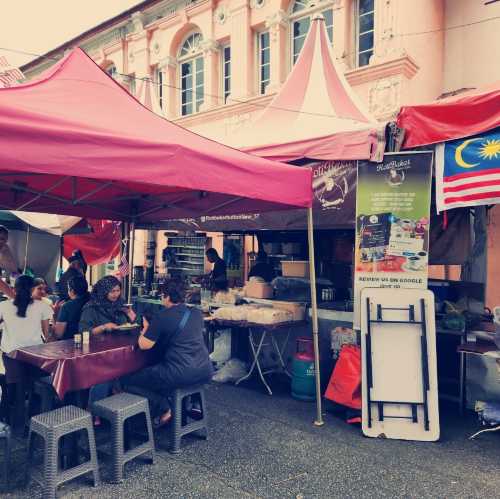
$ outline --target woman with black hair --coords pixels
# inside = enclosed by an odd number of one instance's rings
[[[3,326],[3,332],[1,342],[1,349],[3,353],[8,353],[19,348],[40,344],[44,341],[48,339],[49,329],[49,320],[53,314],[51,307],[43,301],[39,300],[33,300],[32,294],[35,283],[34,279],[30,276],[22,275],[16,279],[14,289],[15,295],[14,299],[8,300],[0,303],[0,320]]]

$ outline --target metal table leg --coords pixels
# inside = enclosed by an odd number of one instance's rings
[[[260,340],[257,345],[255,341],[252,328],[249,328],[249,341],[251,349],[253,356],[253,361],[251,366],[249,370],[245,376],[239,379],[236,383],[236,385],[243,381],[248,379],[251,376],[256,366],[258,370],[259,375],[269,394],[272,395],[272,392],[269,386],[264,377],[260,364],[259,360],[259,356],[261,352],[264,341],[267,335],[267,330],[265,329],[262,330],[262,334]]]
[[[286,374],[287,376],[291,378],[291,373],[287,370],[286,365],[283,358],[283,355],[287,346],[291,331],[291,328],[288,328],[286,337],[280,349],[278,342],[275,337],[273,331],[270,331],[271,342],[272,342],[275,351],[278,357],[278,360],[281,367],[282,372]]]
[[[464,412],[466,403],[465,384],[466,386],[466,361],[465,352],[461,351],[460,354],[460,365],[459,378],[460,376],[459,385],[459,414],[463,416]]]

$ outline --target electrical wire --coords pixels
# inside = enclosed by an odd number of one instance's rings
[[[275,106],[268,104],[262,104],[245,100],[230,98],[231,101],[238,104],[245,104],[260,108],[269,109],[269,108],[292,113],[340,119],[348,121],[353,120],[338,117],[330,114],[322,113],[317,113]],[[414,36],[454,30],[485,23],[493,20],[500,19],[500,15],[473,22],[442,28],[417,32],[412,32],[392,35],[394,37]],[[160,83],[149,77],[138,77],[131,75],[117,72],[116,74],[120,76],[125,77],[131,80],[142,81],[150,80],[152,85],[173,89],[179,91],[184,90],[180,87],[175,85],[164,83]],[[51,60],[55,62],[60,61],[60,58],[51,57],[46,55],[38,54],[17,49],[13,49],[4,47],[0,47],[1,50],[13,53]],[[222,100],[221,96],[203,92],[203,97],[213,98],[217,100]],[[344,53],[343,58],[355,54],[354,51],[349,53]],[[333,8],[333,10],[340,10],[345,7]]]

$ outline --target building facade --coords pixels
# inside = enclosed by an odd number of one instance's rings
[[[81,46],[95,62],[134,93],[140,79],[148,77],[154,82],[163,115],[183,126],[221,141],[249,123],[270,101],[285,80],[299,54],[313,17],[320,14],[324,17],[333,52],[353,89],[366,104],[372,115],[380,121],[391,120],[402,105],[416,104],[500,80],[498,53],[500,42],[500,0],[148,0],[105,22],[47,54],[50,58],[38,58],[22,68],[27,78],[35,76],[74,46]],[[500,219],[496,207],[491,213],[489,245],[491,252],[500,232],[496,229]],[[500,277],[500,259],[489,258],[489,276]],[[500,293],[490,286],[489,304],[500,303]]]

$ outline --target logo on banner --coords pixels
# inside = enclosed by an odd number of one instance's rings
[[[345,201],[350,189],[348,178],[350,171],[354,166],[354,162],[337,162],[334,161],[322,163],[313,169],[313,184],[315,197],[320,204],[323,210],[340,210]]]

